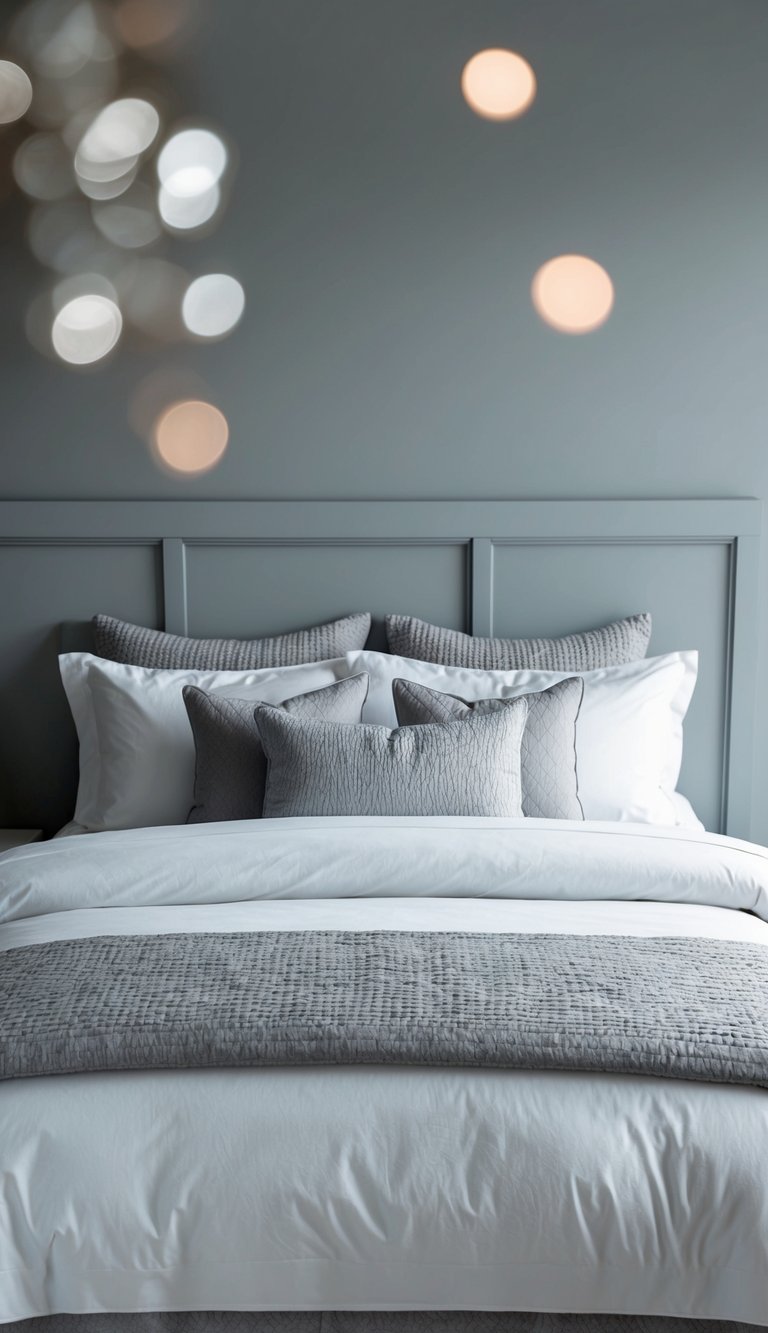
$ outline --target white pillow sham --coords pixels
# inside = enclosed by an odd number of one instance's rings
[[[194,740],[182,696],[183,685],[195,685],[210,692],[273,703],[326,686],[350,674],[344,657],[323,662],[245,671],[204,671],[151,669],[110,662],[90,654],[72,653],[59,656],[61,676],[78,733],[80,752],[80,779],[73,823],[85,832],[184,823],[193,802],[195,762]]]
[[[543,690],[572,675],[582,675],[586,686],[576,729],[577,770],[579,793],[586,819],[627,821],[672,825],[680,823],[681,807],[674,797],[682,759],[683,722],[696,682],[698,655],[695,651],[673,653],[620,666],[579,673],[532,670],[500,671],[450,667],[360,649],[346,654],[350,674],[366,671],[371,680],[362,720],[392,727],[396,725],[391,683],[399,676],[470,701],[486,698],[512,698],[528,692]]]

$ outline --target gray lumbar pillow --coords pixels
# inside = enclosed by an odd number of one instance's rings
[[[372,725],[350,726],[303,721],[269,705],[257,705],[254,712],[268,762],[264,817],[359,815],[366,816],[521,816],[520,746],[528,710],[527,700],[522,696],[503,710],[469,717],[466,721],[395,729]]]
[[[262,816],[267,764],[254,715],[254,700],[213,694],[194,686],[184,686],[183,695],[194,737],[196,754],[194,801],[187,823],[198,823],[258,818]],[[279,707],[286,712],[300,718],[342,723],[360,723],[363,704],[367,696],[369,676],[364,673],[285,701]]]
[[[585,817],[578,794],[576,752],[576,724],[583,696],[584,681],[574,676],[543,691],[525,695],[529,708],[521,749],[522,813],[529,817],[581,820]],[[393,681],[393,695],[398,721],[401,726],[448,723],[507,708],[514,702],[507,699],[486,699],[473,703],[401,678]]]
[[[360,613],[320,625],[267,638],[248,640],[226,639],[194,639],[144,628],[103,615],[93,617],[95,650],[98,655],[109,660],[147,668],[209,670],[243,670],[276,667],[326,660],[343,656],[346,652],[363,648],[368,636],[371,618],[368,613]]]
[[[623,664],[645,658],[651,634],[651,617],[649,613],[640,613],[595,630],[590,630],[553,639],[541,638],[523,639],[481,638],[433,625],[410,616],[390,615],[386,616],[386,629],[389,651],[400,656],[446,665],[470,668],[507,670],[540,669],[563,671],[582,671]]]

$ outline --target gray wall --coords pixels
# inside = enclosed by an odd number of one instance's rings
[[[220,468],[198,481],[174,479],[159,473],[127,421],[127,401],[142,375],[159,364],[157,351],[125,351],[97,374],[76,373],[40,359],[24,342],[23,308],[38,274],[21,247],[22,211],[6,204],[2,213],[2,497],[640,497],[765,495],[768,484],[768,9],[765,0],[293,0],[220,0],[175,70],[182,105],[219,123],[239,146],[240,164],[229,214],[212,238],[170,250],[197,271],[222,267],[242,277],[250,303],[239,331],[219,345],[175,351],[168,364],[190,366],[205,377],[231,422],[231,445]],[[527,298],[531,275],[550,256],[575,249],[603,262],[616,283],[616,310],[603,330],[581,339],[557,335],[540,324]],[[520,122],[493,125],[470,114],[457,89],[462,65],[471,54],[487,45],[507,45],[527,55],[540,79],[537,103]],[[757,714],[758,750],[765,750],[768,715]],[[768,778],[764,763],[758,770],[757,802]]]

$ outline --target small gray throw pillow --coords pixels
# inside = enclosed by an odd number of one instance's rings
[[[102,615],[93,617],[95,651],[98,656],[113,661],[146,668],[208,670],[246,670],[294,665],[342,657],[346,652],[364,648],[369,632],[371,616],[367,613],[360,613],[320,625],[267,638],[248,640],[226,639],[194,639],[145,628]]]
[[[579,676],[558,683],[546,690],[525,695],[529,708],[521,749],[522,807],[524,816],[557,819],[583,820],[584,816],[578,793],[576,753],[576,724],[584,692],[584,682]],[[488,699],[472,702],[400,678],[393,681],[393,695],[398,721],[401,726],[447,723],[510,707],[509,699]]]
[[[254,715],[254,700],[213,694],[194,686],[184,686],[183,695],[194,737],[196,754],[194,803],[187,818],[188,824],[258,818],[262,816],[267,764]],[[301,718],[342,723],[360,723],[363,704],[367,696],[369,676],[364,673],[284,701],[280,706],[285,712]]]
[[[270,705],[256,705],[255,716],[268,762],[264,817],[326,816],[480,816],[521,817],[520,745],[529,707],[524,696],[500,711],[474,715],[461,722],[394,729],[374,725],[348,726],[302,721]]]
[[[481,638],[433,625],[410,616],[390,615],[386,616],[386,629],[389,652],[408,658],[467,668],[508,670],[539,669],[562,671],[583,671],[624,664],[645,658],[651,634],[651,617],[649,613],[641,613],[600,628],[553,639],[541,638],[523,639]]]

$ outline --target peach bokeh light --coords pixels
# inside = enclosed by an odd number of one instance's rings
[[[512,51],[501,49],[488,49],[478,53],[469,60],[462,73],[461,85],[464,98],[475,113],[484,118],[498,121],[511,119],[521,115],[529,108],[535,98],[537,85],[533,70],[525,59]]]
[[[558,331],[573,334],[587,333],[600,327],[610,315],[614,302],[614,288],[610,277],[601,265],[586,256],[575,254],[568,254],[551,259],[538,270],[533,279],[531,294],[534,307],[543,320]]]
[[[154,441],[159,460],[174,472],[197,475],[207,472],[219,462],[227,446],[229,435],[228,423],[221,411],[209,403],[201,400],[187,400],[173,404],[162,413],[155,426]]]

